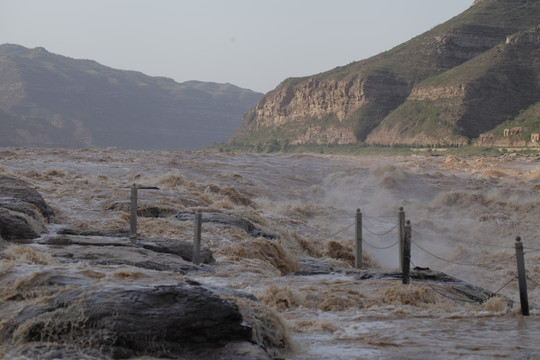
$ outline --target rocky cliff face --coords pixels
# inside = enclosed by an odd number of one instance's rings
[[[407,142],[432,143],[443,141],[462,144],[499,122],[499,117],[492,116],[502,95],[499,91],[510,84],[509,78],[518,79],[526,75],[521,69],[506,69],[500,74],[484,77],[472,84],[466,82],[442,84],[421,84],[424,80],[443,74],[505,42],[527,41],[506,36],[535,25],[540,12],[540,1],[524,1],[482,0],[476,2],[469,10],[449,21],[387,52],[369,59],[307,78],[287,79],[274,90],[266,95],[244,117],[244,121],[230,139],[234,142],[259,143],[271,140],[286,140],[291,144],[310,143],[352,143],[360,141],[388,144]],[[429,128],[432,134],[416,130],[414,136],[410,134],[403,138],[403,125],[396,127],[389,124],[402,121],[391,113],[407,101],[409,117],[419,110],[414,108],[430,101],[439,101],[452,109],[436,115]],[[492,95],[492,101],[484,102],[481,108],[489,111],[478,125],[474,117],[479,114],[470,107],[460,114],[462,104],[471,104],[479,98],[479,94]],[[448,123],[455,125],[442,132],[439,125]],[[520,73],[517,78],[512,72]]]
[[[417,87],[412,90],[407,100],[415,101],[413,100],[430,100],[453,99],[462,98],[465,96],[466,92],[465,84],[461,83],[459,84],[450,86],[432,87]]]
[[[356,75],[344,80],[311,78],[297,85],[290,84],[288,81],[266,96],[244,117],[244,123],[234,135],[238,137],[263,131],[267,128],[282,130],[290,137],[290,143],[352,143],[358,140],[357,124],[351,120],[356,118],[361,108],[372,103],[376,96],[384,97],[385,101],[404,98],[407,94],[410,86],[387,73],[380,73],[368,76]]]
[[[334,113],[338,121],[342,121],[354,111],[366,102],[366,80],[355,77],[354,79],[343,81],[332,80],[328,81],[321,81],[316,78],[312,78],[297,86],[288,85],[277,89],[272,96],[266,97],[257,104],[256,108],[257,124],[256,128],[269,124],[278,125],[288,122],[290,118],[301,119],[308,119],[321,117],[328,113]]]

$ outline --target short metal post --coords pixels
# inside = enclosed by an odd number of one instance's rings
[[[412,231],[411,227],[410,220],[407,220],[404,227],[403,255],[402,284],[410,284],[410,270],[411,248],[411,235]]]
[[[399,260],[399,271],[403,272],[403,251],[404,233],[405,219],[405,215],[404,208],[400,206],[398,214],[398,230],[399,252],[398,256]]]
[[[200,263],[200,251],[201,235],[201,231],[202,215],[199,209],[197,209],[195,213],[194,224],[194,237],[193,250],[192,261],[194,264],[199,265]]]
[[[355,268],[362,268],[362,215],[360,209],[356,209],[355,220]]]
[[[522,315],[525,316],[529,316],[529,310],[527,290],[526,281],[525,264],[524,259],[523,244],[519,235],[516,239],[515,245],[517,264],[518,275],[520,300]]]
[[[130,236],[134,238],[137,234],[137,212],[138,208],[137,201],[137,187],[134,183],[131,187],[131,196],[130,213],[131,211],[130,220]]]

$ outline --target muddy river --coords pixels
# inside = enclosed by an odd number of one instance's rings
[[[43,237],[52,236],[60,228],[98,229],[129,228],[129,212],[112,210],[114,203],[129,200],[131,183],[148,188],[139,190],[139,202],[175,214],[181,211],[219,212],[244,218],[274,237],[252,237],[242,230],[213,223],[202,224],[202,245],[212,250],[215,262],[207,266],[213,270],[190,273],[188,277],[203,284],[239,290],[255,295],[284,327],[289,340],[288,348],[280,356],[291,359],[540,359],[540,156],[459,157],[454,155],[397,157],[361,157],[314,155],[237,154],[160,151],[10,149],[0,149],[0,174],[22,179],[37,189],[57,214]],[[118,284],[175,283],[180,276],[171,272],[58,261],[44,251],[37,240],[11,249],[10,262],[2,261],[4,293],[20,282],[31,283],[38,273],[60,271],[99,281],[102,287]],[[354,270],[354,226],[356,208],[362,210],[364,267],[379,272],[392,272],[399,268],[397,218],[401,206],[412,225],[412,265],[439,271],[497,294],[481,304],[445,293],[437,284],[414,281],[406,287],[399,279],[359,280]],[[194,227],[191,221],[180,221],[172,216],[138,218],[138,234],[153,239],[193,239]],[[521,317],[514,246],[518,234],[524,245],[531,317]],[[0,352],[5,358],[25,359],[24,344],[2,345]],[[307,276],[293,275],[307,263],[332,270]],[[14,305],[0,307],[0,312],[15,311]],[[4,320],[0,325],[4,330],[10,323]]]

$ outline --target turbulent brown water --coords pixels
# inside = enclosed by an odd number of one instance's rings
[[[242,216],[268,232],[280,235],[278,240],[251,237],[241,230],[207,223],[203,225],[202,243],[213,251],[216,262],[211,265],[215,271],[191,274],[190,278],[205,284],[221,286],[252,293],[280,319],[292,342],[287,359],[490,359],[495,358],[540,359],[540,324],[537,307],[540,299],[540,160],[537,156],[466,157],[421,155],[412,157],[349,157],[341,156],[216,154],[197,152],[147,152],[103,150],[2,149],[0,153],[0,174],[7,174],[31,183],[58,214],[48,228],[51,233],[62,227],[98,229],[129,228],[129,213],[108,210],[115,201],[129,200],[129,185],[157,186],[160,190],[140,190],[139,200],[174,212],[198,209]],[[381,270],[395,270],[398,266],[396,220],[399,206],[405,207],[406,217],[412,224],[412,264],[441,271],[499,294],[482,305],[446,296],[433,285],[415,282],[405,287],[395,280],[359,281],[345,271],[322,275],[294,276],[304,258],[322,262],[339,270],[351,270],[354,214],[358,207],[363,213],[365,266]],[[80,263],[63,264],[44,252],[36,243],[10,247],[1,264],[3,294],[22,284],[30,285],[45,272],[67,272],[106,286],[118,284],[173,284],[181,278],[178,274],[127,267],[92,266]],[[147,237],[192,239],[193,224],[168,218],[140,218],[138,232]],[[521,235],[525,247],[531,317],[520,316],[514,249],[514,238]],[[2,345],[0,353],[4,358],[19,358],[23,345]],[[518,303],[510,308],[503,296]],[[16,304],[1,311],[17,311]]]

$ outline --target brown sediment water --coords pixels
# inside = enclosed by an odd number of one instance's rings
[[[540,275],[540,160],[538,156],[461,157],[457,156],[363,157],[313,155],[236,154],[162,151],[3,149],[0,160],[0,174],[13,176],[29,183],[39,191],[57,215],[48,227],[51,234],[61,228],[104,229],[129,228],[129,212],[110,210],[113,203],[129,200],[131,183],[160,189],[141,189],[138,195],[141,206],[155,206],[167,212],[163,217],[139,217],[139,234],[166,242],[175,239],[192,240],[194,224],[177,220],[173,212],[189,211],[215,212],[242,217],[277,238],[254,238],[241,229],[214,223],[203,223],[202,244],[214,252],[213,272],[192,273],[188,277],[204,284],[239,290],[256,295],[260,305],[236,300],[247,316],[262,314],[258,327],[276,328],[275,336],[263,340],[268,343],[284,341],[291,343],[287,359],[377,359],[538,358]],[[103,287],[125,284],[172,284],[184,282],[186,278],[173,272],[150,270],[125,265],[115,266],[62,262],[45,252],[38,239],[30,244],[13,245],[0,253],[2,303],[0,307],[2,335],[9,326],[10,315],[31,304],[41,304],[56,290],[45,282],[52,276],[74,286]],[[356,280],[352,265],[355,210],[362,209],[365,265],[378,272],[397,270],[398,265],[396,224],[398,207],[402,206],[412,224],[412,264],[446,273],[499,294],[482,305],[445,292],[441,284],[413,281],[407,287],[398,280]],[[519,234],[524,241],[531,317],[521,317],[518,305],[509,306],[507,300],[519,301],[513,240]],[[293,275],[306,261],[333,268],[333,272],[310,275]],[[0,354],[6,358],[26,355],[23,343],[1,345]],[[79,321],[77,309],[73,309],[74,323]],[[74,339],[73,348],[86,346]]]

